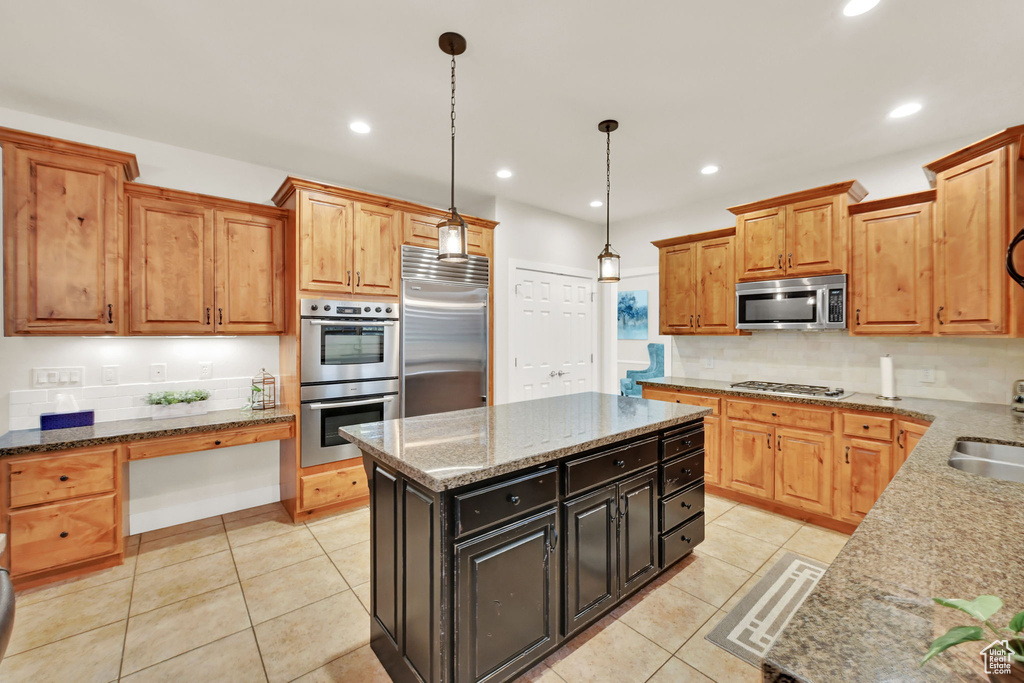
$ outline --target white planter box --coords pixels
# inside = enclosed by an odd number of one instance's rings
[[[208,411],[208,401],[199,401],[191,403],[180,403],[168,405],[152,405],[151,419],[164,419],[190,416],[205,415]]]

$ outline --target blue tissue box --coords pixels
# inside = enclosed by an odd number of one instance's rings
[[[48,413],[40,415],[40,429],[44,431],[48,430],[61,429],[94,425],[94,416],[95,414],[93,410],[86,410],[70,413]]]

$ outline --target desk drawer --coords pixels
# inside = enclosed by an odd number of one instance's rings
[[[643,389],[643,397],[649,399],[703,407],[710,407],[713,411],[712,415],[720,415],[721,398],[690,394],[684,392],[668,389],[657,389],[645,386]]]
[[[703,424],[700,424],[682,433],[674,434],[665,438],[662,443],[662,460],[667,461],[677,456],[704,448],[704,433]]]
[[[831,410],[785,403],[758,403],[743,401],[728,400],[727,405],[727,416],[732,419],[749,420],[774,425],[784,425],[822,431],[831,431],[833,414]]]
[[[704,474],[704,464],[705,452],[701,450],[691,455],[680,458],[670,463],[661,466],[661,495],[666,496],[702,478]]]
[[[6,460],[4,465],[9,483],[9,507],[15,508],[42,503],[48,503],[111,491],[115,489],[115,473],[118,463],[119,445],[100,448]]]
[[[307,510],[345,502],[368,495],[367,478],[361,459],[353,459],[355,465],[342,469],[303,476],[299,479],[300,509]]]
[[[892,441],[893,418],[871,415],[843,413],[843,434],[849,436]]]
[[[571,495],[624,476],[659,462],[659,437],[653,437],[643,441],[571,461],[566,466],[567,494]]]
[[[661,535],[660,540],[662,566],[667,567],[673,564],[689,552],[697,545],[703,541],[705,536],[705,515],[701,513],[683,525]]]
[[[230,447],[268,441],[288,439],[294,437],[293,422],[261,424],[245,427],[203,432],[182,436],[150,439],[131,443],[128,447],[128,460],[135,460]]]
[[[555,502],[557,498],[557,485],[556,468],[552,467],[545,470],[454,497],[454,508],[456,519],[456,535],[460,536],[487,527],[518,515]]]
[[[660,501],[660,510],[661,530],[663,531],[671,529],[704,509],[705,495],[705,484],[701,483],[677,493]]]
[[[90,498],[73,500],[22,510],[16,510],[9,513],[10,529],[10,553],[12,574],[19,575],[56,567],[113,553],[119,550],[118,518],[120,513],[115,492]]]

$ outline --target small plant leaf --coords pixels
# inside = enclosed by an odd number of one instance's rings
[[[951,629],[945,634],[936,639],[932,642],[926,655],[919,664],[922,665],[937,654],[943,652],[949,648],[962,643],[983,640],[983,629],[979,626],[959,626]]]
[[[973,600],[933,598],[934,602],[940,605],[960,610],[983,622],[988,619],[1003,607],[1003,603],[998,597],[989,595],[982,595]]]
[[[1009,621],[1009,628],[1015,633],[1019,633],[1024,631],[1024,611],[1020,611]]]

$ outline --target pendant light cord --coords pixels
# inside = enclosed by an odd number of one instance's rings
[[[455,107],[456,101],[455,93],[456,89],[456,62],[454,54],[451,61],[451,205],[451,209],[454,219],[455,207],[454,197],[455,189],[455,163],[456,117]]]
[[[607,135],[606,152],[606,200],[605,204],[606,208],[606,247],[610,245],[610,130],[605,134]]]

